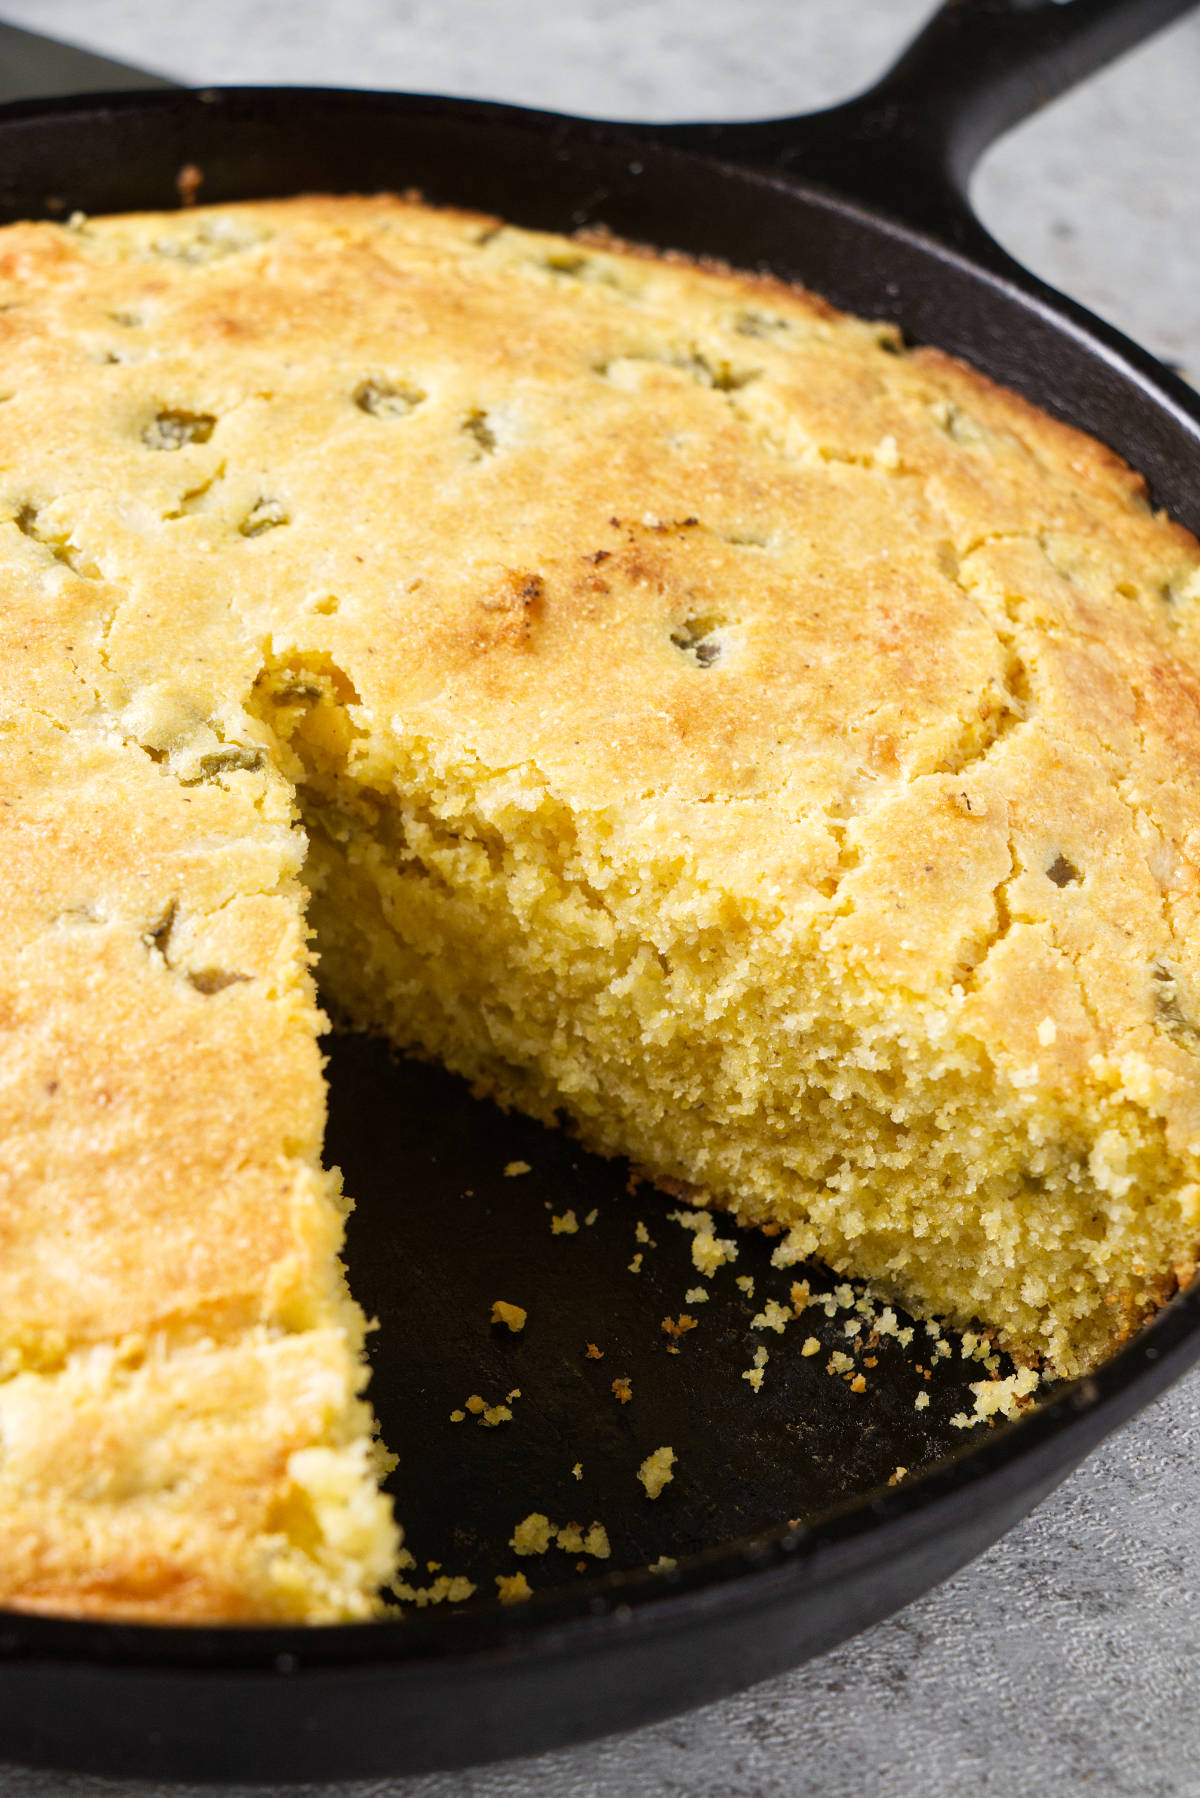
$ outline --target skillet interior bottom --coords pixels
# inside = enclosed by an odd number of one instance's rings
[[[524,1571],[532,1588],[593,1586],[595,1576],[714,1549],[794,1519],[805,1519],[890,1481],[899,1467],[917,1474],[967,1439],[952,1419],[974,1407],[970,1384],[988,1376],[948,1331],[942,1349],[919,1321],[907,1345],[853,1308],[863,1291],[812,1265],[773,1269],[770,1239],[717,1219],[718,1236],[736,1242],[737,1256],[705,1280],[692,1263],[693,1233],[671,1217],[688,1204],[630,1180],[629,1164],[591,1156],[569,1137],[473,1097],[464,1082],[434,1066],[396,1056],[383,1040],[347,1032],[331,1038],[328,1152],[356,1200],[347,1246],[352,1288],[380,1328],[370,1337],[371,1397],[398,1463],[389,1481],[416,1565],[406,1576],[414,1590],[463,1575],[477,1587],[473,1602],[496,1597],[495,1577]],[[604,1562],[564,1548],[519,1558],[509,1543],[518,1522],[536,1511],[558,1525],[603,1523],[612,1549]],[[637,1476],[642,1461],[663,1445],[675,1449],[674,1479],[652,1503]],[[529,1321],[519,1334],[489,1320],[497,1298],[525,1308]],[[498,1422],[464,1409],[471,1395],[513,1413]],[[806,1282],[814,1297],[797,1318],[790,1298],[794,1283]],[[744,1377],[766,1350],[759,1389]],[[628,1380],[632,1397],[621,1403],[612,1382]],[[914,1320],[893,1311],[900,1331]]]

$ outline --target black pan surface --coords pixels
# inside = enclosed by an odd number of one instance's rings
[[[885,1335],[860,1392],[830,1363],[852,1314],[818,1300],[837,1283],[819,1269],[772,1270],[767,1240],[746,1234],[701,1306],[678,1204],[557,1134],[473,1099],[459,1081],[363,1037],[332,1038],[330,1153],[358,1201],[347,1250],[355,1292],[381,1322],[372,1346],[374,1404],[402,1462],[392,1480],[423,1586],[440,1571],[475,1581],[474,1599],[369,1625],[308,1629],[170,1629],[0,1615],[0,1750],[6,1757],[115,1773],[215,1779],[312,1779],[399,1772],[528,1752],[647,1721],[762,1678],[882,1617],[980,1551],[1051,1489],[1101,1438],[1200,1355],[1200,1293],[1183,1293],[1094,1378],[1050,1395],[1017,1425],[967,1433],[954,1424],[982,1370],[959,1353],[940,1358],[921,1324],[907,1353]],[[798,279],[852,310],[896,319],[911,340],[938,343],[1110,443],[1150,477],[1156,501],[1200,527],[1200,403],[1145,354],[1016,270],[975,224],[961,196],[970,161],[1003,124],[1184,6],[1145,0],[956,0],[873,95],[815,120],[679,130],[674,145],[623,129],[498,107],[399,96],[280,90],[133,94],[11,106],[0,113],[0,219],[173,205],[183,165],[201,169],[205,201],[304,191],[419,187],[427,197],[558,230],[589,226]],[[609,1530],[609,1561],[562,1551],[519,1562],[507,1544],[517,1520],[532,1511]],[[781,1336],[752,1326],[767,1299],[785,1302],[799,1276],[819,1297]],[[636,1482],[639,1462],[663,1443],[677,1450],[677,1477],[653,1505]],[[450,1421],[472,1393],[494,1405],[519,1388],[511,1422]],[[529,1604],[504,1609],[493,1579],[522,1567],[536,1591]],[[488,1322],[496,1297],[528,1307],[527,1329],[516,1337]],[[794,172],[804,163],[857,189],[853,200]],[[743,1379],[761,1346],[770,1354],[760,1392]],[[673,1343],[661,1325],[683,1311],[698,1325]],[[904,199],[933,236],[895,217]],[[570,1211],[580,1228],[556,1234],[550,1219]],[[612,1395],[618,1377],[631,1379],[631,1403]]]

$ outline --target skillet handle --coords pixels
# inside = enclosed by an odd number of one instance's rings
[[[986,148],[1007,129],[1194,6],[1197,0],[947,0],[876,86],[845,103],[808,116],[743,124],[654,127],[654,138],[735,161],[771,166],[819,181],[928,232],[993,266],[1013,266],[978,221],[966,197],[971,172]]]

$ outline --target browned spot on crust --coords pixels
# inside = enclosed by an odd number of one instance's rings
[[[529,646],[534,626],[545,607],[545,586],[541,575],[527,571],[505,570],[498,581],[490,585],[478,602],[489,621],[485,632],[476,634],[475,647],[485,649],[501,645],[515,649],[523,649]]]

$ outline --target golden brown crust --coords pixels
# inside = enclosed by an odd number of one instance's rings
[[[327,1618],[369,1613],[373,1591],[356,1589],[333,1553],[321,1547],[320,1486],[350,1421],[361,1431],[367,1418],[345,1412],[345,1345],[336,1329],[279,1338],[258,1330],[182,1352],[117,1355],[100,1348],[55,1375],[19,1374],[0,1387],[0,1419],[6,1450],[0,1478],[5,1603],[24,1610],[178,1621]],[[386,1559],[372,1568],[377,1581],[389,1572]]]

